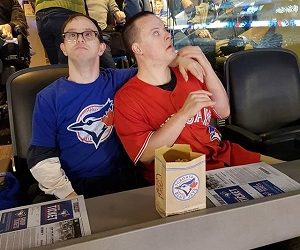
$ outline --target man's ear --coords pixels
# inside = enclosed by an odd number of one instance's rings
[[[106,48],[106,44],[103,42],[101,42],[99,46],[98,55],[101,56],[104,52]]]
[[[68,56],[66,51],[64,43],[61,43],[60,46],[61,51],[62,51],[65,56]]]
[[[143,52],[138,43],[133,43],[131,48],[132,48],[133,53],[135,54],[142,55],[143,53]]]

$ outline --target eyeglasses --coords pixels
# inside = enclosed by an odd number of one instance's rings
[[[98,31],[94,31],[90,30],[91,31],[77,32],[66,32],[62,34],[62,37],[68,42],[76,42],[78,39],[79,35],[81,35],[85,41],[91,41],[95,39],[95,38],[99,36],[99,32]]]

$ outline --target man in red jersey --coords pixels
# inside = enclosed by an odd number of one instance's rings
[[[150,12],[144,12],[136,15],[126,23],[123,33],[125,44],[128,50],[132,52],[138,63],[138,74],[128,81],[118,92],[115,98],[115,126],[118,134],[128,154],[135,164],[140,160],[145,166],[145,177],[150,183],[154,183],[153,164],[155,149],[165,145],[171,146],[175,143],[190,144],[194,151],[206,154],[207,170],[228,166],[240,165],[262,161],[260,153],[251,152],[234,143],[227,141],[221,141],[221,136],[217,129],[210,125],[211,118],[227,118],[230,113],[228,98],[224,88],[208,61],[199,49],[194,47],[196,59],[201,62],[205,73],[203,82],[190,75],[187,84],[176,68],[169,68],[169,64],[177,55],[172,43],[171,35],[165,29],[163,22]]]

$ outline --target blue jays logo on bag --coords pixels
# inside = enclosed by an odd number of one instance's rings
[[[173,194],[176,198],[177,199],[183,201],[188,200],[194,197],[198,191],[199,189],[199,179],[197,175],[193,174],[188,174],[181,176],[176,179],[173,184],[172,189]]]
[[[83,109],[78,116],[75,122],[68,126],[67,128],[69,131],[76,132],[78,139],[82,142],[89,144],[94,144],[95,148],[97,149],[101,142],[105,141],[110,135],[113,129],[113,101],[109,99],[104,105],[94,104],[88,106]]]
[[[221,136],[215,127],[214,127],[210,125],[209,124],[208,128],[210,136],[210,139],[211,141],[216,140],[220,142],[221,140]]]

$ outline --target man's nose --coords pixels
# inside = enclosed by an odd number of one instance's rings
[[[77,36],[77,42],[85,42],[85,40],[83,36],[83,33],[78,33]]]

